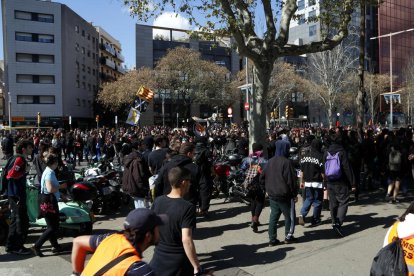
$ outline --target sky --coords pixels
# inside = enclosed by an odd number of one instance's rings
[[[93,22],[93,25],[102,27],[116,39],[120,41],[122,48],[123,55],[125,56],[125,65],[129,68],[134,68],[136,63],[135,58],[135,24],[137,23],[137,19],[132,18],[129,14],[128,9],[123,5],[121,0],[52,0],[52,2],[56,2],[64,4],[70,8],[88,22]],[[166,13],[152,21],[143,24],[160,26],[184,29],[189,29],[190,27],[188,20],[180,16],[176,17],[170,13]],[[2,28],[0,28],[0,59],[3,60],[3,37]],[[1,4],[0,6],[0,15],[1,13]]]

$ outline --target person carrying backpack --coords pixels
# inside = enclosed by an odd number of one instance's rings
[[[148,208],[149,206],[148,202],[146,199],[149,194],[149,185],[148,180],[150,173],[148,167],[144,161],[142,154],[138,152],[139,144],[135,142],[132,146],[134,150],[124,158],[123,162],[124,168],[122,183],[122,189],[131,196],[134,200],[134,204],[135,208]]]
[[[388,153],[388,164],[389,180],[387,192],[386,199],[389,203],[398,203],[399,201],[397,198],[400,188],[401,178],[402,158],[402,154],[400,145],[398,141],[397,137],[393,136],[390,142]]]
[[[6,244],[6,252],[21,255],[26,255],[31,254],[30,250],[24,247],[24,243],[26,239],[29,225],[29,221],[27,212],[26,197],[26,171],[27,163],[26,158],[32,154],[33,144],[26,140],[22,140],[17,143],[16,150],[17,154],[9,159],[8,164],[5,169],[5,182],[2,178],[2,191],[7,183],[7,189],[6,194],[8,198],[11,213],[10,220],[9,232]]]
[[[375,276],[378,275],[390,275],[386,273],[392,266],[397,264],[401,266],[397,267],[392,267],[394,275],[399,275],[396,270],[398,267],[398,272],[410,276],[414,276],[414,201],[412,201],[408,208],[402,215],[388,230],[384,239],[383,247],[374,259],[371,269],[371,275]],[[401,252],[404,259],[405,265],[399,260],[399,256],[395,256],[395,251],[390,253],[388,249],[394,242],[400,243],[398,245],[403,252]]]
[[[343,237],[344,235],[341,228],[347,212],[350,196],[350,188],[353,192],[356,186],[355,179],[351,166],[348,160],[347,154],[342,144],[342,133],[331,130],[328,138],[330,143],[330,145],[324,155],[324,161],[325,179],[327,183],[327,188],[329,196],[330,210],[333,230],[335,231],[338,236]]]
[[[257,233],[259,224],[260,226],[259,218],[265,204],[265,194],[264,190],[261,186],[259,181],[261,172],[262,172],[267,162],[267,161],[263,156],[263,146],[257,143],[253,143],[252,148],[253,151],[248,158],[247,156],[242,162],[241,169],[246,172],[246,176],[243,185],[249,192],[248,196],[251,198],[251,227],[255,233]]]

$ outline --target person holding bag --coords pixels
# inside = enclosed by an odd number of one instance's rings
[[[31,248],[35,255],[40,257],[44,256],[40,249],[48,239],[53,247],[52,252],[55,253],[61,252],[62,250],[57,241],[57,234],[59,226],[59,214],[58,201],[60,198],[59,188],[66,188],[66,183],[60,185],[57,179],[54,171],[58,165],[58,156],[54,154],[49,154],[46,158],[46,164],[47,166],[42,175],[41,180],[41,184],[39,198],[39,203],[40,215],[45,218],[47,228],[45,232],[41,235],[37,241]]]

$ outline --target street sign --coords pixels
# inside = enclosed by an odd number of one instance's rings
[[[247,101],[244,105],[244,109],[247,111],[248,111],[250,107],[248,102]]]

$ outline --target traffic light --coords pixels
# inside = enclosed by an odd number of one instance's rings
[[[99,115],[96,115],[96,123],[99,123]]]
[[[289,118],[289,107],[288,104],[285,108],[285,118]]]
[[[288,117],[290,118],[294,118],[295,116],[294,108],[292,107],[290,107],[288,111]]]
[[[137,94],[138,97],[143,100],[147,102],[151,102],[152,101],[154,96],[154,92],[148,88],[141,86],[138,91]]]
[[[37,112],[37,124],[40,125],[41,119],[41,113],[39,112]]]

